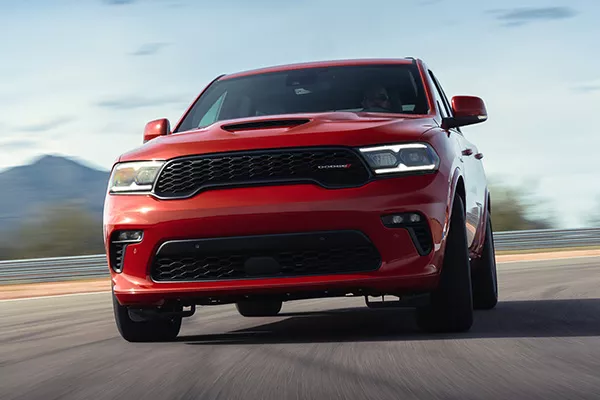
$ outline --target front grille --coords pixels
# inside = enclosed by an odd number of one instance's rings
[[[165,166],[158,177],[154,192],[158,196],[164,198],[179,198],[188,197],[208,188],[293,183],[314,183],[329,188],[339,188],[359,186],[367,182],[370,177],[370,172],[358,155],[350,149],[340,148],[330,149],[283,149],[194,156],[171,160]]]
[[[151,276],[154,281],[196,281],[288,277],[373,271],[380,267],[381,260],[378,251],[366,237],[359,232],[342,232],[278,235],[168,242],[161,246],[152,263]]]

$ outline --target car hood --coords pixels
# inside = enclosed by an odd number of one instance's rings
[[[347,112],[333,112],[329,113],[267,116],[221,121],[201,129],[171,134],[154,139],[120,157],[120,161],[159,159],[164,160],[181,156],[245,150],[314,146],[359,146],[416,140],[426,131],[438,125],[432,117],[423,116],[419,117]]]

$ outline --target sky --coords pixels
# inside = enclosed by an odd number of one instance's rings
[[[559,227],[584,227],[600,202],[600,179],[596,178],[600,132],[596,123],[600,101],[600,54],[597,43],[600,36],[600,0],[513,0],[493,1],[465,0],[393,0],[380,2],[311,0],[280,1],[127,0],[0,0],[0,170],[30,162],[43,154],[58,154],[77,158],[96,168],[109,169],[118,155],[141,145],[144,125],[152,119],[167,117],[173,125],[198,93],[217,75],[272,65],[328,59],[417,57],[423,59],[439,79],[448,96],[465,94],[483,97],[489,113],[489,121],[463,129],[466,136],[483,152],[486,172],[491,181],[527,187],[540,211],[550,211]]]

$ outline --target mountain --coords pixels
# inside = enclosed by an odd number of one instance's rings
[[[35,218],[36,214],[48,206],[56,204],[76,203],[101,221],[105,193],[109,177],[109,172],[91,168],[69,158],[47,154],[28,165],[18,166],[4,171],[0,173],[0,223],[0,232],[6,232],[16,227],[22,222],[29,218]]]

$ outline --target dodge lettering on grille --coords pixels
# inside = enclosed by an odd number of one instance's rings
[[[351,164],[338,164],[334,165],[320,165],[316,168],[321,169],[347,169],[351,167],[353,165]]]

